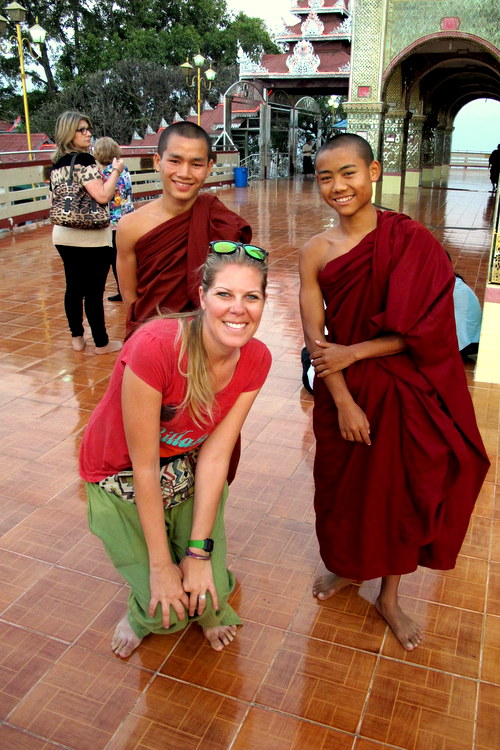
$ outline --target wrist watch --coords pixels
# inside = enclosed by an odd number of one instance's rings
[[[207,538],[203,540],[194,540],[190,539],[188,543],[188,547],[191,547],[201,549],[207,552],[212,552],[214,548],[214,542],[212,538]]]

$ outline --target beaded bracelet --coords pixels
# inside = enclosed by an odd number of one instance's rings
[[[188,548],[187,548],[185,552],[185,555],[192,558],[196,559],[205,560],[210,560],[211,558],[211,553],[208,553],[208,555],[200,555],[193,552]]]

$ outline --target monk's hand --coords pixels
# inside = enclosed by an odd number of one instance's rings
[[[352,400],[352,399],[341,406],[337,406],[340,431],[343,438],[348,441],[353,442],[364,443],[371,446],[370,433],[370,427],[369,422],[363,410]]]
[[[157,567],[151,567],[150,574],[150,584],[151,596],[148,614],[153,618],[158,602],[161,606],[164,629],[170,627],[170,606],[174,610],[179,620],[183,620],[189,604],[189,600],[182,583],[182,572],[178,566],[170,562]]]
[[[315,371],[315,375],[319,377],[327,377],[327,376],[345,369],[355,361],[351,348],[347,346],[317,340],[315,343],[318,347],[310,354],[311,362]]]

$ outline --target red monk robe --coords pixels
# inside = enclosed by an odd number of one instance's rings
[[[210,241],[223,239],[249,243],[252,233],[250,226],[238,215],[227,208],[215,195],[205,193],[199,195],[191,209],[163,223],[141,237],[135,247],[137,262],[137,300],[130,306],[127,318],[125,340],[129,337],[138,326],[158,313],[158,308],[163,312],[177,312],[193,310],[199,306],[198,288],[200,281],[199,268],[205,261]]]
[[[453,307],[454,272],[441,246],[424,227],[402,214],[378,212],[378,226],[353,249],[328,263],[318,276],[326,305],[326,322],[331,342],[347,345],[393,333],[403,335],[408,350],[400,354],[358,361],[344,371],[345,381],[356,403],[365,411],[371,427],[371,446],[345,441],[340,435],[336,407],[321,378],[315,378],[314,428],[317,444],[314,472],[316,524],[322,559],[328,569],[342,577],[359,580],[408,573],[420,565],[442,570],[454,567],[476,499],[489,465],[477,426],[457,343]]]

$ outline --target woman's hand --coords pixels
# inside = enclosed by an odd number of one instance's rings
[[[112,163],[112,169],[117,169],[121,175],[122,171],[123,172],[125,165],[123,159],[114,157]]]
[[[351,347],[317,340],[315,344],[317,348],[311,353],[310,357],[315,371],[315,375],[319,377],[325,377],[346,368],[355,361]]]
[[[189,605],[189,599],[183,587],[182,580],[182,573],[178,566],[171,563],[167,563],[158,569],[150,569],[150,582],[151,596],[148,614],[152,618],[159,602],[161,606],[163,618],[163,626],[167,629],[170,625],[170,606],[172,606],[180,621],[185,619],[185,612]]]
[[[210,560],[201,560],[186,556],[181,561],[179,565],[183,575],[183,587],[186,594],[189,594],[189,615],[193,617],[196,613],[199,615],[203,614],[206,606],[206,598],[207,592],[211,594],[214,611],[218,611],[219,607],[217,595],[213,578],[212,566]]]
[[[339,407],[337,404],[339,425],[342,437],[346,440],[371,445],[370,434],[370,425],[365,413],[352,399],[350,399]]]

